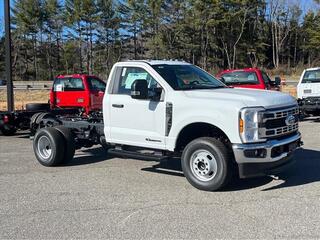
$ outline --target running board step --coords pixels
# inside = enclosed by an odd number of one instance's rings
[[[157,154],[147,154],[141,153],[134,151],[123,150],[117,149],[109,149],[108,152],[109,153],[113,155],[124,157],[132,158],[136,159],[147,160],[151,160],[158,161],[163,160],[168,158],[168,156],[161,155]]]

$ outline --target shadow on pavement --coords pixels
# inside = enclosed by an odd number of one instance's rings
[[[76,166],[83,165],[92,164],[108,160],[112,158],[110,155],[109,157],[105,150],[101,147],[99,148],[91,148],[79,151],[84,154],[82,155],[78,153],[80,152],[76,153],[76,154],[72,160],[71,160],[60,166],[63,167]]]
[[[282,181],[279,185],[264,189],[261,191],[265,191],[283,188],[295,186],[298,186],[320,181],[320,151],[313,150],[307,149],[298,149],[296,152],[294,157],[296,161],[293,166],[289,168],[284,172],[276,176]],[[242,179],[236,179],[231,182],[223,191],[237,191],[249,189],[263,186],[269,183],[275,179],[266,175],[265,177]],[[170,159],[159,162],[151,167],[140,169],[143,171],[145,171],[176,176],[184,176],[181,168],[180,159]]]
[[[284,181],[281,184],[262,190],[265,191],[302,185],[320,181],[320,151],[313,150],[307,149],[298,149],[295,154],[296,163],[287,171],[280,174],[278,174],[279,179]]]
[[[176,176],[184,177],[184,175],[182,171],[180,159],[178,158],[172,158],[164,160],[163,160],[159,162],[151,167],[141,169],[142,171],[146,171],[151,172]]]

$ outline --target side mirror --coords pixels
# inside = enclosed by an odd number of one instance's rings
[[[274,81],[276,86],[279,86],[281,83],[281,78],[278,76],[275,77],[275,81]]]
[[[146,80],[138,79],[139,80],[135,80],[131,86],[131,97],[134,99],[147,99],[148,97],[148,84]]]

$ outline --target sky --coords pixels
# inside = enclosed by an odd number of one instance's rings
[[[314,9],[315,5],[316,6],[313,0],[287,0],[289,4],[290,3],[300,3],[301,8],[304,13],[305,13],[310,9]],[[4,29],[4,0],[0,0],[0,37],[3,33]],[[13,5],[13,0],[11,0],[10,1]]]

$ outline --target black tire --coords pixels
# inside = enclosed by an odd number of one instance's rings
[[[181,163],[183,172],[189,183],[200,190],[211,191],[219,190],[228,184],[232,176],[232,156],[224,144],[220,141],[214,138],[207,137],[203,137],[194,140],[187,145],[184,150],[181,159]]]
[[[57,129],[53,128],[43,128],[38,131],[35,136],[33,142],[33,146],[34,152],[39,163],[43,165],[48,167],[52,166],[56,166],[60,164],[64,159],[65,149],[65,141],[64,137]]]
[[[50,104],[46,103],[28,103],[30,104],[26,104],[26,110],[29,111],[46,111],[50,110]]]
[[[37,119],[39,116],[40,114],[41,116],[42,112],[37,113],[33,114],[31,118],[30,119],[30,124],[31,124],[35,123]]]
[[[42,113],[41,111],[40,113],[36,113],[33,115],[32,116],[30,119],[30,127],[31,133],[35,134],[35,132],[37,128],[36,123],[37,119]]]
[[[15,127],[8,124],[4,124],[4,125],[0,127],[0,130],[4,136],[11,136],[15,134],[17,130]]]
[[[57,127],[53,127],[58,130],[64,137],[66,145],[65,144],[64,160],[63,160],[64,162],[72,160],[74,156],[75,152],[75,140],[74,135],[70,129],[63,126],[55,126]]]
[[[36,124],[39,125],[43,119],[50,119],[48,118],[54,119],[56,118],[53,114],[45,112],[42,113],[41,112],[35,121]]]

